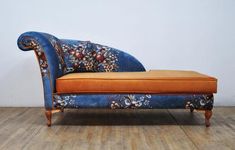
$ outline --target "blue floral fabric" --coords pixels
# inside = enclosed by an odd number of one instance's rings
[[[54,107],[57,108],[101,108],[124,109],[146,109],[165,108],[163,109],[170,108],[181,108],[198,109],[202,109],[211,110],[213,107],[213,95],[170,95],[148,94],[76,94],[64,94],[60,95],[56,94],[54,96]]]
[[[36,32],[25,32],[18,39],[18,47],[24,51],[34,50],[38,60],[41,72],[44,90],[44,100],[45,108],[49,110],[56,108],[110,108],[114,109],[135,108],[184,108],[186,107],[192,109],[212,109],[213,105],[213,95],[178,95],[136,94],[78,94],[68,94],[60,95],[56,94],[55,86],[57,78],[69,73],[78,72],[122,72],[141,71],[145,71],[144,66],[134,57],[120,50],[106,46],[87,41],[83,41],[59,39],[52,35],[46,33]]]
[[[48,109],[52,109],[53,105],[53,97],[52,93],[55,92],[55,81],[58,77],[63,75],[61,70],[59,66],[60,61],[59,63],[58,55],[55,49],[48,39],[48,37],[50,37],[56,39],[56,38],[50,35],[45,33],[46,34],[35,32],[27,32],[23,34],[18,38],[18,46],[21,50],[25,51],[34,50],[38,60],[42,77],[44,93],[44,100],[45,108]]]
[[[145,69],[141,63],[136,59],[132,56],[122,51],[106,46],[98,44],[93,43],[89,41],[64,40],[63,41],[62,39],[60,44],[62,49],[63,54],[66,65],[66,72],[64,73],[75,72],[114,72],[135,71],[145,71]]]
[[[137,59],[130,55],[122,51],[112,48],[98,44],[93,43],[86,41],[64,40],[59,39],[52,35],[46,33],[36,32],[26,32],[21,35],[18,39],[17,43],[19,48],[24,51],[34,50],[38,60],[41,72],[44,90],[44,97],[45,105],[46,109],[53,109],[53,93],[57,91],[55,91],[55,82],[57,78],[68,73],[77,72],[110,72],[115,71],[119,72],[132,71],[145,71],[144,67]]]

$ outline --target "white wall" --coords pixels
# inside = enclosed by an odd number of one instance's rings
[[[18,49],[16,45],[16,41],[19,35],[26,31],[38,31],[47,32],[55,35],[60,38],[67,38],[85,40],[89,40],[124,50],[134,55],[144,64],[147,69],[177,69],[194,70],[217,77],[219,81],[218,93],[215,97],[215,105],[235,105],[235,65],[234,61],[235,53],[235,0],[229,0],[128,0],[120,0],[116,1],[108,0],[101,0],[97,1],[86,0],[82,1],[76,0],[71,1],[47,0],[34,1],[32,0],[8,0],[6,1],[1,1],[0,12],[0,53],[0,106],[43,106],[43,97],[42,84],[38,65],[33,52],[23,52]]]

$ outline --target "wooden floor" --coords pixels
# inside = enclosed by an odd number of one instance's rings
[[[235,149],[235,107],[218,107],[213,110],[213,115],[211,121],[211,127],[207,128],[204,125],[204,116],[203,112],[197,112],[191,113],[186,110],[99,110],[67,110],[63,113],[59,113],[53,114],[53,119],[52,128],[45,125],[46,121],[43,108],[0,108],[0,149],[38,149],[42,150],[65,149],[88,149],[93,150],[98,149],[103,150],[116,149],[114,150],[131,149],[155,150],[160,149],[178,149],[182,150],[199,149],[212,150],[219,149],[217,150]]]

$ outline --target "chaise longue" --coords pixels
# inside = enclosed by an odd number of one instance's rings
[[[210,126],[209,120],[212,116],[213,100],[214,102],[213,94],[217,92],[217,80],[216,78],[192,71],[168,70],[152,70],[146,71],[144,67],[136,58],[125,52],[117,49],[86,41],[59,39],[52,35],[46,33],[36,32],[26,32],[19,37],[17,42],[20,49],[24,51],[34,50],[38,60],[42,78],[44,91],[44,98],[45,112],[47,120],[47,125],[51,126],[52,113],[60,111],[64,112],[64,108],[100,108],[123,109],[189,109],[192,113],[194,109],[205,111],[205,126]]]

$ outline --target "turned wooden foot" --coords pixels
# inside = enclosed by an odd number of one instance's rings
[[[63,113],[64,112],[64,108],[62,108],[59,110]]]
[[[210,119],[212,115],[212,111],[210,110],[205,110],[205,123],[206,127],[209,127],[210,125]]]
[[[191,113],[194,112],[194,108],[190,108],[190,111]]]
[[[50,110],[46,110],[45,114],[47,119],[47,126],[50,127],[51,125],[52,111]]]

